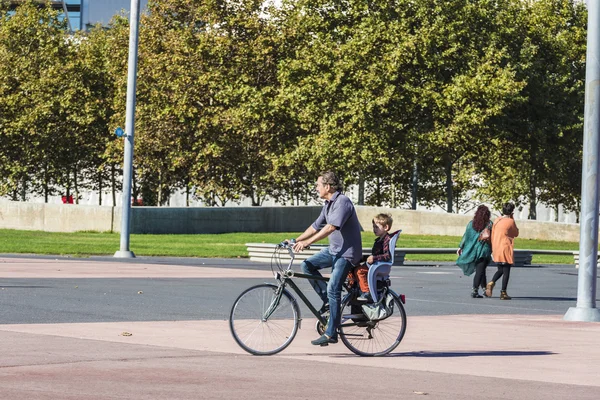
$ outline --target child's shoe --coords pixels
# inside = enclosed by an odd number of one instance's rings
[[[371,302],[372,300],[370,292],[363,292],[358,296],[357,296],[356,300],[360,302]]]

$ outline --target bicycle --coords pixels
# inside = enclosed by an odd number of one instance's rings
[[[295,256],[292,243],[282,242],[276,246],[271,261],[271,269],[277,283],[265,283],[250,287],[241,293],[235,301],[230,312],[229,325],[234,339],[241,348],[253,355],[272,355],[280,352],[289,346],[294,339],[301,324],[302,319],[298,302],[287,288],[290,287],[305,304],[317,319],[315,327],[320,336],[324,333],[327,322],[327,314],[322,314],[314,307],[294,281],[295,278],[329,281],[328,277],[319,277],[293,272],[292,267]],[[390,278],[378,282],[378,290],[382,299],[388,299],[391,314],[379,319],[371,320],[363,311],[362,303],[355,301],[360,292],[357,284],[344,283],[344,291],[341,303],[342,317],[338,332],[340,339],[349,350],[360,356],[380,356],[388,354],[398,346],[405,334],[407,322],[406,313],[403,306],[405,299],[404,295],[399,295],[390,289]],[[289,264],[284,268],[280,258],[285,251],[289,253],[290,259]]]

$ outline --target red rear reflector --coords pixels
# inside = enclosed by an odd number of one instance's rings
[[[399,297],[403,304],[405,304],[405,301],[406,299],[404,294],[401,294]]]

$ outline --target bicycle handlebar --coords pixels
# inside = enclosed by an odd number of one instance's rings
[[[285,240],[276,245],[278,246],[277,247],[285,249],[292,249],[292,251],[295,244],[296,244],[296,240],[294,239],[290,239],[289,241]],[[310,249],[310,246],[306,246],[304,249]]]
[[[285,240],[279,243],[277,246],[283,248],[293,248],[294,244],[296,243],[295,239],[290,239],[289,241]]]

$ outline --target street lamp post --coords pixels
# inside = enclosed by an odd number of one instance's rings
[[[599,190],[600,168],[599,156],[600,114],[600,5],[598,0],[587,1],[588,11],[587,50],[586,59],[585,98],[583,153],[581,206],[580,219],[580,248],[579,253],[580,265],[578,275],[577,306],[569,308],[564,316],[565,320],[575,321],[600,322],[600,313],[596,306],[596,285],[598,254]]]
[[[115,253],[114,257],[125,258],[135,258],[134,254],[129,248],[130,224],[131,196],[131,190],[133,163],[134,135],[135,110],[136,98],[136,82],[138,53],[140,0],[131,0],[130,13],[130,29],[129,46],[128,69],[126,112],[124,158],[123,175],[122,214],[120,240],[120,250]]]

